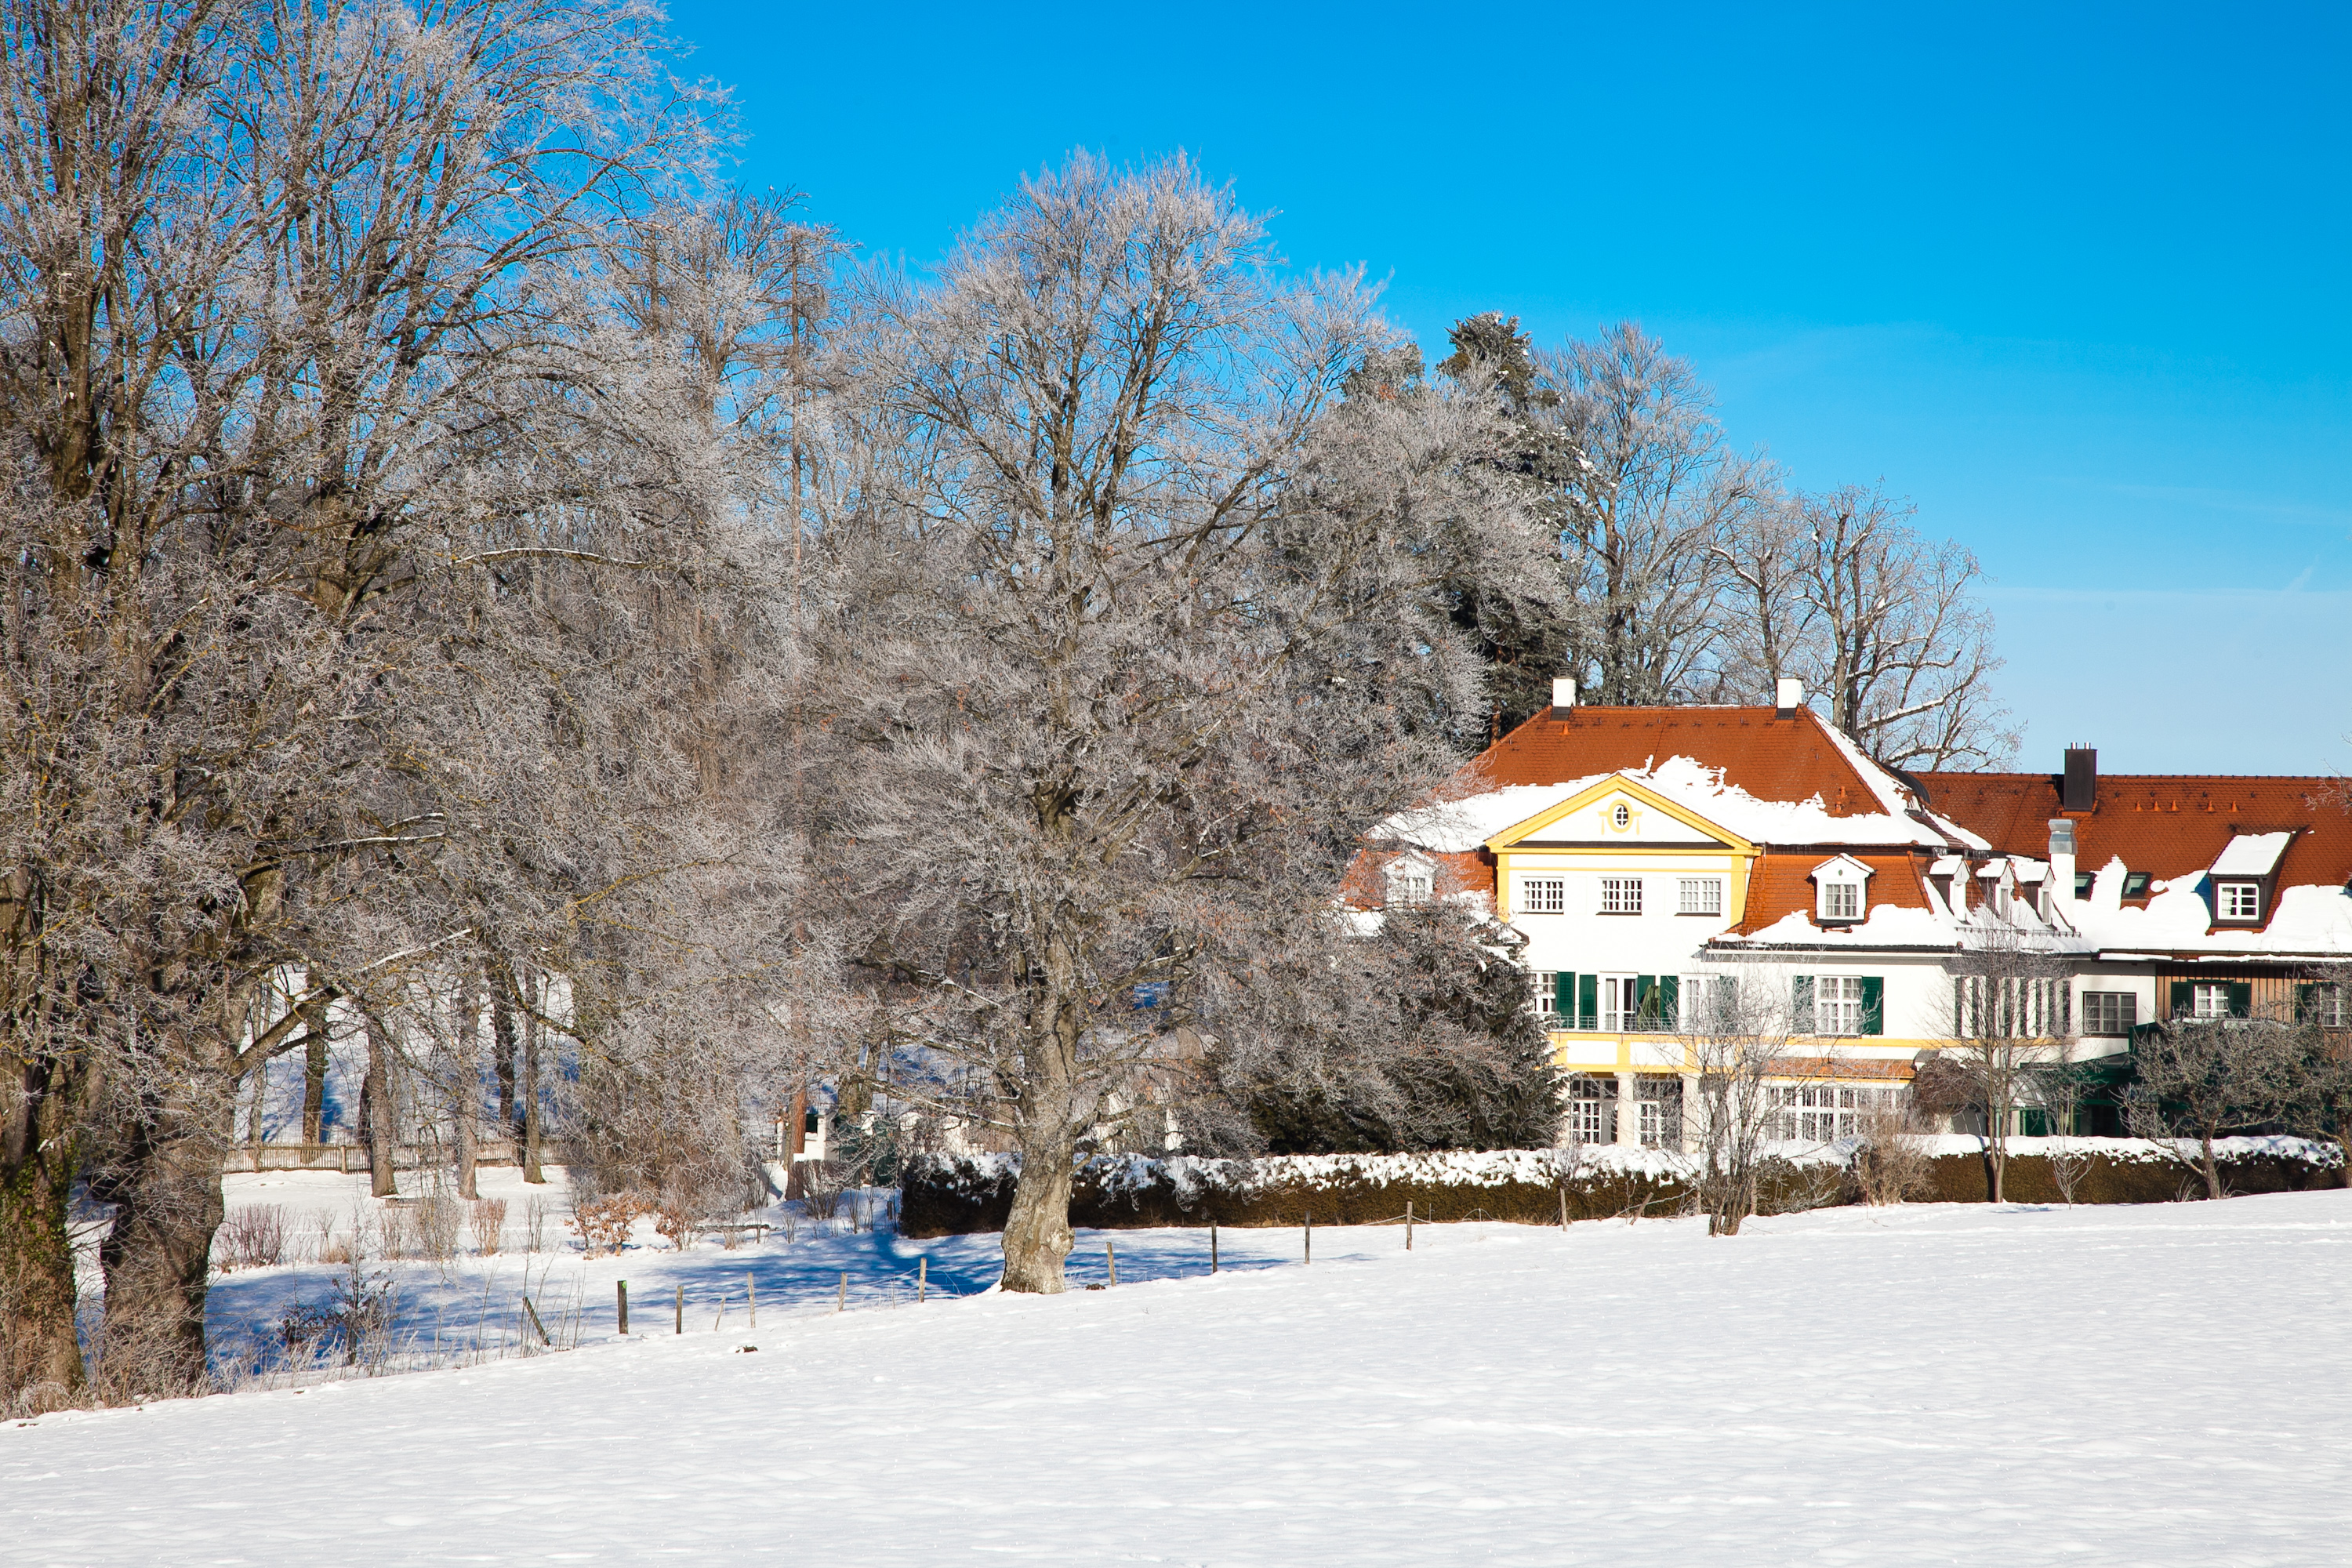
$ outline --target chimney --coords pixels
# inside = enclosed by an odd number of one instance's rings
[[[2073,903],[2075,898],[2076,847],[2074,825],[2071,819],[2062,817],[2048,820],[2049,840],[2049,872],[2044,893],[2051,909]]]
[[[1802,681],[1795,678],[1780,678],[1776,687],[1776,718],[1791,718],[1804,703],[1804,689]]]
[[[1555,678],[1552,684],[1552,709],[1554,718],[1563,718],[1576,706],[1577,693],[1577,683],[1573,678]]]
[[[2061,795],[2062,809],[2070,812],[2092,812],[2095,805],[2097,772],[2095,748],[2084,746],[2073,746],[2066,749]]]

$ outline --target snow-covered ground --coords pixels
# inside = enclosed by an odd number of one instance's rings
[[[1202,1232],[1118,1232],[1119,1289],[1039,1300],[985,1295],[814,1316],[825,1274],[890,1275],[928,1256],[933,1277],[968,1288],[990,1276],[993,1237],[908,1244],[877,1234],[619,1260],[640,1300],[689,1277],[708,1299],[748,1267],[801,1294],[802,1314],[712,1331],[710,1309],[620,1343],[592,1316],[579,1351],[412,1375],[46,1418],[0,1430],[0,1534],[9,1563],[768,1563],[859,1565],[1028,1559],[1072,1563],[2047,1563],[2302,1565],[2342,1561],[2352,1526],[2352,1193],[2328,1192],[2143,1207],[1842,1209],[1761,1221],[1727,1242],[1687,1222],[1420,1228],[1317,1231],[1313,1267],[1298,1266],[1298,1232],[1223,1231],[1225,1272],[1211,1279]],[[1077,1277],[1103,1279],[1102,1237],[1081,1237]]]

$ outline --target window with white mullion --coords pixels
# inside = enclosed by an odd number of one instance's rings
[[[1678,913],[1685,915],[1721,915],[1723,909],[1723,879],[1718,877],[1685,877],[1679,879]]]
[[[1602,877],[1601,913],[1638,915],[1643,912],[1642,882],[1638,877]]]
[[[1564,913],[1566,907],[1564,879],[1557,876],[1525,878],[1520,880],[1519,910],[1522,913]]]

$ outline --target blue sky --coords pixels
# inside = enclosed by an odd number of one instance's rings
[[[793,186],[866,249],[925,263],[1018,178],[1080,145],[1127,160],[1182,148],[1259,211],[1295,265],[1368,267],[1396,321],[1430,346],[1459,315],[1496,308],[1548,341],[1636,318],[1714,384],[1733,441],[1767,449],[1808,487],[1877,479],[1917,503],[1919,526],[1962,540],[1984,560],[2005,658],[2001,694],[2027,726],[2021,766],[2055,768],[2063,744],[2091,742],[2111,772],[2352,772],[2352,7],[1654,7],[897,6],[883,10],[676,4],[673,30],[698,46],[693,66],[736,87],[744,183]]]

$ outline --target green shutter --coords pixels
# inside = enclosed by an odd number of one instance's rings
[[[1808,1035],[1815,1031],[1814,987],[1813,977],[1809,975],[1793,976],[1791,1033]]]
[[[1659,1015],[1669,1027],[1679,1027],[1680,1022],[1678,1000],[1678,976],[1665,975],[1659,978]]]
[[[2316,1017],[2316,1011],[2317,984],[2298,984],[2295,988],[2295,1017],[2297,1022],[2311,1022]]]
[[[2247,1018],[2251,1016],[2252,1007],[2252,983],[2234,982],[2228,984],[2229,1013],[2231,1016],[2237,1018]]]
[[[1574,1027],[1592,1030],[1598,1027],[1599,1005],[1598,975],[1586,973],[1577,976],[1578,1016]]]
[[[1644,1022],[1654,1020],[1657,1015],[1656,976],[1653,975],[1636,975],[1635,980],[1635,1014],[1638,1020]]]
[[[1861,1033],[1865,1036],[1880,1036],[1884,1034],[1883,1023],[1884,977],[1864,976],[1861,982],[1862,1009]]]
[[[2168,1020],[2186,1017],[2189,1016],[2193,1007],[2193,984],[2187,981],[2175,981],[2170,984]]]
[[[1561,971],[1555,973],[1553,1003],[1559,1027],[1573,1028],[1575,1025],[1572,1016],[1576,975],[1571,972]]]

